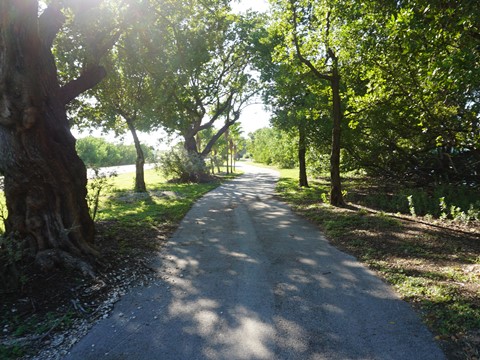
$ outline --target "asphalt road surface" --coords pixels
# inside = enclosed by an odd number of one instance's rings
[[[278,175],[272,171],[244,165],[245,175],[210,192],[193,207],[154,265],[158,268],[159,280],[147,287],[136,288],[119,301],[110,317],[99,322],[70,352],[66,359],[176,359],[380,359],[445,359],[444,355],[412,309],[395,294],[393,290],[353,258],[331,247],[316,227],[293,214],[286,205],[273,198],[274,185]]]

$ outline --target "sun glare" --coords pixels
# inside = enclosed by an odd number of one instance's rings
[[[267,0],[240,0],[240,2],[236,2],[232,3],[232,7],[233,11],[238,13],[245,12],[248,10],[251,10],[259,12],[265,12],[269,9],[269,5]]]

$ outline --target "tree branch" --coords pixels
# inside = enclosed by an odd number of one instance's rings
[[[97,65],[88,68],[76,79],[71,81],[61,88],[61,92],[62,100],[65,105],[74,99],[82,93],[92,88],[98,84],[107,74],[105,68],[102,66]]]
[[[234,119],[227,121],[226,122],[224,126],[220,129],[218,131],[210,140],[207,144],[204,149],[201,153],[201,156],[204,157],[208,155],[211,151],[214,145],[221,136],[226,132],[229,127],[235,124],[238,120],[240,116],[240,112],[236,112],[235,115]]]
[[[65,17],[58,7],[52,4],[53,5],[48,6],[40,16],[38,20],[39,32],[42,41],[49,49],[52,47],[54,39],[55,39],[59,31],[63,25],[65,21]]]
[[[314,74],[319,79],[331,81],[332,77],[329,75],[324,74],[318,71],[318,70],[312,63],[312,62],[305,58],[301,52],[299,38],[298,40],[297,30],[298,24],[297,13],[295,4],[295,0],[289,0],[292,8],[293,22],[293,38],[296,54],[300,62],[307,66]]]
[[[198,131],[201,131],[210,128],[213,124],[231,105],[232,100],[235,93],[231,93],[226,101],[216,109],[215,113],[209,121],[198,128]]]
[[[92,39],[89,45],[92,49],[91,52],[93,56],[92,59],[92,63],[86,63],[87,69],[94,66],[98,66],[98,63],[103,56],[114,46],[119,39],[121,35],[122,31],[118,30],[112,35],[106,36],[108,35],[101,36],[100,34],[96,39]]]

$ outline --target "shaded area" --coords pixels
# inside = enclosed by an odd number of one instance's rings
[[[23,286],[19,291],[12,293],[0,292],[0,327],[2,331],[0,338],[0,359],[12,359],[27,354],[41,353],[40,358],[53,358],[65,355],[64,349],[75,340],[88,324],[103,317],[118,299],[120,294],[124,293],[135,284],[144,284],[152,278],[154,271],[148,265],[148,261],[163,245],[176,228],[195,200],[208,191],[218,186],[219,182],[199,185],[195,184],[179,185],[162,183],[162,179],[150,171],[147,178],[151,191],[140,195],[124,188],[132,184],[132,174],[124,174],[115,179],[117,190],[107,189],[102,198],[100,220],[96,224],[96,245],[101,252],[95,279],[89,278],[68,269],[59,269],[46,273],[38,272],[31,264],[22,271]]]
[[[194,206],[163,252],[163,258],[158,260],[159,279],[148,287],[136,289],[119,303],[111,317],[101,322],[72,351],[68,359],[149,359],[153,358],[174,359],[442,359],[443,355],[409,306],[398,299],[387,286],[353,258],[334,249],[311,224],[293,215],[287,206],[272,198],[276,177],[269,171],[255,170],[256,174],[248,174],[209,193]]]
[[[415,306],[447,351],[450,359],[463,359],[478,356],[480,347],[480,261],[480,246],[477,223],[467,226],[448,221],[430,223],[425,219],[383,213],[372,208],[358,205],[354,196],[349,209],[339,209],[323,205],[320,200],[322,191],[329,189],[321,182],[313,182],[313,188],[299,190],[294,179],[285,178],[280,181],[281,192],[283,197],[290,202],[295,210],[321,227],[332,244],[354,255],[374,269],[380,272],[399,292],[403,297]],[[369,195],[375,196],[376,190]]]

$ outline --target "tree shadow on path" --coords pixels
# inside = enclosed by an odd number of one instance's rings
[[[167,246],[158,262],[159,280],[147,287],[135,289],[118,303],[112,316],[98,324],[72,351],[68,359],[344,359],[442,359],[443,355],[410,307],[399,299],[387,286],[353,258],[331,247],[316,228],[293,214],[287,206],[272,197],[276,177],[269,172],[249,173],[209,193],[194,206]]]

